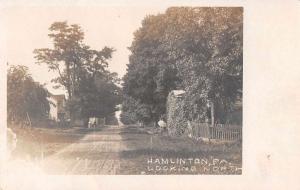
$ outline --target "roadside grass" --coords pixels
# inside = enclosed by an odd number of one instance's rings
[[[14,127],[12,130],[16,133],[17,137],[17,144],[16,148],[12,153],[12,158],[26,159],[30,160],[35,159],[41,159],[42,157],[46,157],[51,155],[57,152],[61,149],[77,141],[83,137],[86,132],[81,134],[74,134],[74,130],[78,130],[70,128],[69,129],[61,128],[22,128]]]
[[[242,147],[241,143],[208,143],[196,141],[186,137],[174,137],[157,134],[148,134],[144,131],[139,131],[138,133],[135,127],[129,127],[121,134],[123,139],[132,139],[129,141],[125,141],[127,148],[125,151],[121,152],[120,156],[122,161],[121,163],[120,174],[190,174],[192,173],[181,171],[172,172],[156,171],[147,171],[147,164],[150,159],[174,159],[203,158],[225,160],[239,167],[242,165]],[[201,174],[201,172],[196,172],[192,174]],[[219,174],[213,172],[210,174]]]

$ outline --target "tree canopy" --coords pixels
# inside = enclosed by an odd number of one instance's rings
[[[120,89],[116,84],[118,81],[117,74],[108,71],[108,61],[112,56],[114,49],[106,46],[100,51],[92,49],[84,43],[84,33],[79,25],[75,24],[70,25],[66,22],[54,22],[49,29],[51,34],[48,35],[53,42],[53,48],[45,48],[33,50],[38,64],[46,64],[50,70],[55,71],[59,76],[51,81],[57,83],[56,87],[63,87],[67,90],[68,96],[68,107],[71,117],[90,117],[92,116],[103,117],[115,111],[115,107],[119,103]]]
[[[50,108],[48,99],[49,95],[48,91],[44,87],[44,86],[34,81],[28,72],[28,68],[24,66],[10,66],[8,70],[7,79],[7,104],[8,122],[13,121],[17,122],[22,121],[27,118],[27,114],[30,118],[37,119],[43,119],[47,118]]]
[[[175,89],[182,89],[186,91],[184,98],[186,115],[189,119],[204,119],[207,115],[207,105],[213,103],[220,111],[215,115],[220,122],[224,122],[225,118],[224,113],[230,112],[236,100],[242,97],[242,88],[243,56],[242,51],[243,41],[242,8],[197,8],[181,7],[179,8],[169,8],[164,14],[152,15],[145,17],[140,28],[134,33],[134,40],[130,48],[132,53],[130,57],[127,73],[124,78],[124,89],[125,99],[123,105],[123,114],[126,115],[126,111],[137,105],[145,105],[148,110],[150,120],[155,121],[165,113],[166,99],[169,92]],[[126,97],[134,100],[135,104],[127,104],[134,101],[126,101]],[[134,118],[134,120],[143,120],[143,118]]]
[[[125,116],[127,114],[135,115],[134,120],[144,122],[157,121],[161,115],[165,114],[165,105],[167,96],[170,90],[175,88],[179,80],[177,76],[177,71],[175,67],[175,62],[167,54],[161,42],[161,35],[164,31],[165,27],[161,24],[162,15],[146,17],[142,23],[142,27],[134,33],[134,40],[130,48],[132,53],[130,57],[126,75],[124,77],[123,92],[124,90],[124,103],[122,107],[123,111],[121,116]],[[131,113],[126,113],[130,111]]]

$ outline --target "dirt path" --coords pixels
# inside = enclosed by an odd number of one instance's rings
[[[81,139],[77,142],[70,145],[56,153],[45,159],[43,163],[43,167],[45,172],[52,174],[116,174],[120,167],[120,160],[119,153],[126,148],[125,147],[120,134],[122,129],[118,126],[109,126],[100,130],[98,129],[92,130]]]

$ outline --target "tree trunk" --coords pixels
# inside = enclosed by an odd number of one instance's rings
[[[215,118],[214,115],[215,117],[214,103],[215,102],[211,101],[211,125],[213,126],[215,122]]]

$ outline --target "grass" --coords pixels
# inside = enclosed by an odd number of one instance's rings
[[[122,133],[122,138],[127,139],[133,139],[129,141],[125,141],[127,148],[127,150],[121,152],[121,157],[122,159],[120,173],[123,174],[141,174],[141,172],[145,174],[203,174],[203,171],[188,172],[184,171],[149,171],[149,165],[147,161],[150,159],[165,159],[174,160],[178,158],[186,159],[191,158],[203,158],[225,160],[231,164],[241,168],[242,162],[242,149],[241,144],[228,144],[220,143],[216,144],[200,142],[184,137],[171,137],[158,134],[154,135],[150,135],[143,131],[132,133],[135,129],[133,127],[126,130]],[[205,174],[230,174],[227,172],[223,173],[210,171]]]
[[[39,158],[43,156],[48,156],[57,152],[61,149],[67,146],[83,137],[85,133],[79,134],[74,134],[69,132],[74,129],[49,128],[32,128],[28,129],[14,128],[13,129],[17,136],[17,145],[15,149],[12,154],[12,158],[19,158],[34,159]]]

